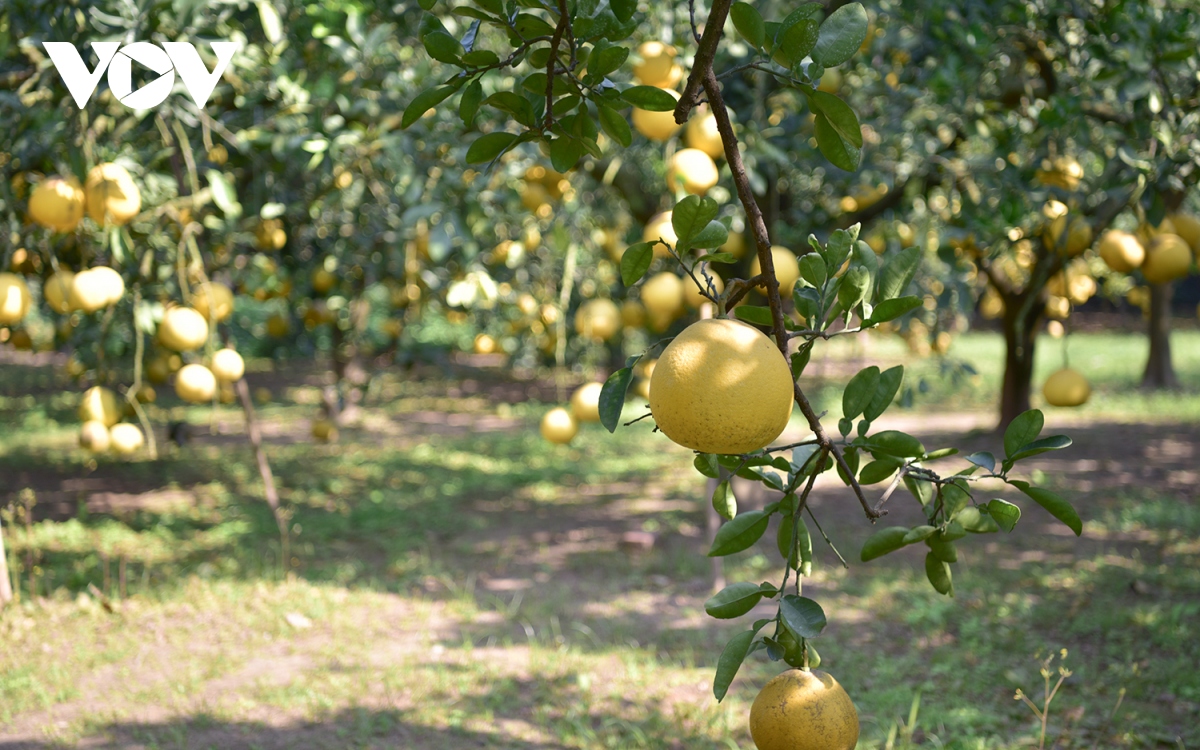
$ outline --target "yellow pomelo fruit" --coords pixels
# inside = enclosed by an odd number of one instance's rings
[[[1048,404],[1053,406],[1068,407],[1080,406],[1086,402],[1090,395],[1090,386],[1086,378],[1078,371],[1068,368],[1063,368],[1052,374],[1045,382],[1043,388],[1043,395]]]
[[[311,429],[311,434],[314,439],[323,442],[335,442],[338,438],[338,430],[332,421],[328,419],[323,418],[314,420]]]
[[[109,447],[110,435],[108,426],[99,421],[87,421],[82,425],[79,435],[79,445],[86,450],[96,453],[107,451]]]
[[[111,163],[97,165],[89,172],[85,184],[87,213],[92,219],[102,225],[112,224],[123,225],[138,214],[141,207],[140,192],[127,170],[122,166]]]
[[[779,282],[781,295],[785,301],[791,297],[794,286],[800,275],[798,260],[794,253],[782,246],[772,246],[771,250],[776,277]],[[752,277],[761,274],[761,267],[757,255],[752,261],[750,273]]]
[[[194,289],[190,299],[191,306],[207,321],[211,318],[217,322],[221,322],[229,318],[233,314],[234,300],[233,293],[228,286],[218,283],[203,283]]]
[[[979,308],[980,315],[985,319],[995,319],[999,318],[1004,314],[1005,308],[1005,304],[1002,297],[993,288],[989,287],[980,299]]]
[[[43,285],[43,297],[50,308],[56,312],[65,314],[73,309],[70,303],[70,297],[75,275],[72,271],[65,268],[61,268],[48,278]]]
[[[217,380],[213,373],[205,366],[198,364],[188,364],[181,368],[176,375],[175,390],[180,399],[190,403],[206,403],[212,401],[217,389]]]
[[[17,275],[9,273],[0,273],[0,325],[9,325],[14,324],[22,320],[28,312],[31,302],[30,292],[24,279]]]
[[[688,121],[685,131],[685,142],[689,148],[698,150],[706,154],[713,159],[721,158],[724,154],[724,149],[715,117],[706,106],[698,108],[696,112]]]
[[[230,348],[224,348],[215,352],[213,356],[211,370],[214,376],[222,383],[234,383],[243,377],[245,370],[244,360],[238,352]]]
[[[679,277],[669,272],[662,272],[653,276],[643,284],[640,299],[652,321],[660,322],[665,320],[669,323],[683,311],[684,305],[684,289],[682,281]]]
[[[318,294],[326,294],[333,288],[337,280],[335,275],[331,272],[323,268],[319,268],[313,272],[311,280],[313,291]]]
[[[636,300],[626,300],[622,303],[621,310],[621,316],[623,325],[630,328],[639,328],[645,325],[647,313],[645,307],[641,303]]]
[[[720,251],[730,253],[736,258],[741,258],[747,248],[745,235],[740,232],[730,232],[727,241],[720,247]]]
[[[675,122],[674,110],[660,111],[650,111],[634,107],[632,113],[632,122],[635,129],[648,139],[656,141],[666,141],[678,131],[681,126]],[[675,99],[679,100],[679,94],[669,89],[663,89]]]
[[[1091,224],[1083,217],[1076,217],[1069,219],[1067,214],[1062,214],[1053,219],[1048,225],[1048,236],[1049,244],[1058,252],[1069,257],[1074,257],[1080,254],[1090,246],[1093,238]]]
[[[283,248],[287,240],[287,235],[281,219],[274,218],[261,220],[255,230],[256,242],[259,248],[266,251],[276,251]]]
[[[280,315],[276,314],[271,316],[266,322],[266,328],[268,335],[274,338],[281,338],[287,336],[290,331],[290,324],[288,320]]]
[[[91,313],[110,306],[120,300],[125,291],[124,281],[118,272],[108,266],[96,266],[74,275],[68,300],[70,307],[87,313]]]
[[[1140,269],[1149,283],[1156,284],[1166,283],[1183,277],[1188,274],[1193,259],[1191,249],[1182,238],[1174,234],[1159,234],[1150,243],[1146,250],[1146,257]]]
[[[94,421],[102,423],[107,428],[115,424],[120,420],[122,412],[121,403],[114,392],[102,386],[95,386],[84,392],[78,410],[78,415],[81,422],[87,422]]]
[[[137,392],[136,397],[139,403],[147,404],[156,402],[157,398],[157,394],[154,388],[149,385],[142,385]]]
[[[540,424],[540,432],[542,437],[549,442],[557,444],[567,444],[574,438],[578,431],[578,420],[566,409],[559,406],[547,412],[543,417]]]
[[[669,190],[674,191],[681,188],[687,192],[696,195],[703,195],[719,181],[719,174],[716,164],[710,156],[702,151],[692,148],[678,150],[671,158],[667,172],[667,179]]]
[[[1049,295],[1045,307],[1046,314],[1051,318],[1060,319],[1065,319],[1069,317],[1071,309],[1070,300],[1066,297],[1054,295]]]
[[[158,340],[161,345],[176,352],[186,352],[198,349],[207,342],[209,333],[207,320],[197,310],[187,307],[173,307],[166,311],[158,328]]]
[[[702,304],[710,302],[701,292],[700,287],[689,277],[683,280],[684,288],[684,300],[687,305],[694,309],[698,309]],[[709,276],[718,296],[722,293],[724,288],[722,279],[710,272]],[[697,272],[697,278],[703,283],[707,285],[707,281],[704,276]],[[708,292],[707,287],[704,291]]]
[[[673,247],[677,244],[678,238],[672,223],[672,211],[666,211],[653,215],[643,230],[643,242],[655,242],[660,239]],[[661,244],[655,244],[653,250],[655,257],[665,257],[669,255],[668,250]]]
[[[600,422],[599,405],[599,398],[604,384],[597,382],[591,382],[583,385],[574,391],[570,399],[571,412],[578,421],[585,422]]]
[[[654,367],[650,385],[650,407],[658,427],[669,438],[682,446],[707,453],[731,454],[753,452],[767,445],[782,433],[792,412],[793,382],[788,364],[773,342],[758,330],[742,322],[726,319],[706,319],[690,325],[667,346]]]
[[[1145,250],[1142,244],[1133,234],[1120,230],[1109,230],[1101,237],[1098,249],[1100,255],[1109,268],[1118,273],[1128,273],[1141,266],[1145,258]]]
[[[750,711],[750,728],[752,739],[759,750],[855,750],[859,735],[858,713],[848,694],[832,676],[820,670],[791,669],[777,676],[767,683],[755,698]]]
[[[473,350],[475,354],[486,355],[494,353],[497,348],[497,343],[493,337],[484,333],[480,333],[474,338],[473,345]]]
[[[65,178],[51,177],[40,182],[33,190],[29,200],[28,209],[29,215],[32,220],[42,226],[58,232],[70,232],[74,230],[83,217],[85,205],[85,194],[79,182],[73,177]]]
[[[658,41],[648,41],[639,46],[637,54],[640,59],[633,67],[633,75],[640,84],[664,88],[674,87],[681,79],[683,72],[681,66],[676,63],[677,51],[674,47]]]
[[[1142,223],[1137,230],[1137,236],[1144,246],[1148,246],[1153,239],[1162,234],[1176,234],[1176,229],[1172,219],[1165,217],[1158,226],[1154,226],[1146,222]]]
[[[620,330],[622,323],[621,312],[614,302],[606,298],[597,298],[588,301],[581,305],[576,312],[574,323],[576,332],[580,335],[598,341],[608,341]]]
[[[161,353],[145,362],[145,373],[148,380],[153,383],[160,384],[165,383],[172,372],[168,357]]]
[[[143,447],[145,439],[141,429],[131,423],[119,423],[111,427],[109,431],[109,443],[113,452],[119,455],[131,455]]]
[[[841,72],[836,68],[831,68],[826,70],[819,82],[818,90],[828,93],[837,93],[841,86],[843,78]]]
[[[1185,240],[1196,255],[1200,258],[1200,219],[1188,214],[1178,213],[1173,214],[1169,217],[1175,227],[1176,234]]]

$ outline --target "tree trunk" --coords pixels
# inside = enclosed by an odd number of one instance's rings
[[[1170,284],[1150,284],[1150,311],[1148,333],[1150,348],[1141,386],[1146,389],[1161,389],[1174,388],[1179,384],[1172,366],[1170,346],[1170,302],[1173,290]]]
[[[1042,309],[1035,301],[1028,312],[1022,313],[1024,298],[1018,298],[1008,303],[1003,320],[1006,351],[999,424],[997,429],[1004,430],[1015,417],[1031,408],[1031,394],[1036,336]]]

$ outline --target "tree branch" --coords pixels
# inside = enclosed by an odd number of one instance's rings
[[[555,70],[559,45],[566,30],[569,25],[568,11],[565,0],[558,0],[560,16],[558,23],[550,42],[550,53],[547,64],[546,105],[545,103],[544,129],[549,131],[553,124],[553,91],[555,79]]]
[[[714,0],[695,54],[693,67],[686,84],[685,89],[677,104],[674,113],[676,123],[683,124],[687,121],[691,111],[699,102],[700,90],[709,88],[707,79],[712,78],[715,84],[712,66],[732,0]],[[716,105],[710,93],[709,98],[711,108],[715,109]]]

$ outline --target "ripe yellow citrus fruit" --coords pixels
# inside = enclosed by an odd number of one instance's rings
[[[1060,156],[1052,161],[1043,161],[1043,168],[1037,172],[1036,179],[1043,185],[1052,185],[1068,190],[1075,190],[1084,175],[1083,167],[1074,157],[1066,156]]]
[[[497,343],[493,337],[485,333],[480,333],[474,338],[473,345],[473,350],[475,354],[487,355],[495,352],[497,348]]]
[[[793,382],[788,364],[773,342],[757,329],[739,321],[724,319],[706,319],[690,325],[668,345],[656,363],[650,383],[650,408],[659,429],[675,443],[706,453],[734,454],[755,451],[767,445],[782,433],[792,412]]]
[[[1174,234],[1158,234],[1150,243],[1146,250],[1146,257],[1140,269],[1149,283],[1160,284],[1169,282],[1187,275],[1193,260],[1191,249],[1183,239]]]
[[[85,194],[79,182],[73,177],[64,178],[52,177],[40,182],[33,190],[29,200],[28,210],[30,218],[40,225],[58,232],[70,232],[74,230],[83,217],[85,205]]]
[[[286,245],[287,235],[284,229],[282,220],[275,218],[261,220],[255,230],[256,242],[260,249],[268,251],[276,251],[281,249]]]
[[[675,122],[674,110],[660,111],[650,111],[634,107],[632,113],[632,120],[634,128],[646,138],[656,141],[666,141],[678,131],[681,126]],[[675,99],[679,100],[679,94],[669,89],[663,89]]]
[[[1045,310],[1048,317],[1058,319],[1067,319],[1070,315],[1071,307],[1070,300],[1065,297],[1054,295],[1049,295],[1045,306]]]
[[[1145,258],[1145,250],[1142,244],[1133,234],[1120,230],[1109,230],[1101,237],[1098,249],[1100,255],[1109,268],[1118,273],[1128,273],[1141,266]]]
[[[94,386],[84,393],[78,409],[78,415],[81,422],[97,421],[103,424],[107,428],[120,421],[122,411],[120,402],[114,392],[102,386]]]
[[[186,352],[198,349],[207,342],[209,333],[207,320],[196,309],[185,307],[173,307],[166,311],[158,328],[158,340],[163,346],[177,352]]]
[[[667,179],[669,189],[673,191],[681,188],[687,192],[696,195],[703,195],[719,181],[719,174],[716,164],[710,156],[699,149],[686,148],[678,151],[673,155],[668,166]]]
[[[206,321],[211,318],[217,322],[221,322],[229,318],[233,314],[234,300],[233,293],[228,286],[218,283],[203,283],[194,289],[190,299],[191,306],[203,316]],[[212,313],[210,317],[210,308]]]
[[[110,306],[120,300],[125,290],[124,281],[118,272],[108,266],[97,266],[80,272],[73,276],[68,303],[72,309],[78,309],[84,312],[91,313]]]
[[[790,669],[777,676],[767,683],[755,698],[750,711],[750,729],[753,740],[758,750],[854,750],[859,736],[858,713],[847,693],[831,675],[819,670]]]
[[[1005,310],[1005,305],[1002,297],[994,289],[989,286],[980,300],[979,307],[980,315],[985,319],[996,319],[1002,316]]]
[[[181,400],[191,403],[206,403],[212,401],[217,389],[217,380],[213,373],[205,366],[198,364],[188,364],[181,368],[176,375],[175,390]]]
[[[621,316],[623,325],[630,328],[639,328],[646,324],[646,310],[644,306],[636,300],[626,300],[622,303],[621,310]]]
[[[720,251],[730,253],[736,258],[741,258],[747,248],[745,235],[740,232],[730,232],[727,241],[720,247]]]
[[[622,323],[621,312],[614,302],[606,298],[596,298],[586,302],[577,309],[574,321],[575,329],[578,334],[596,341],[608,341],[620,330]]]
[[[43,297],[50,308],[56,312],[65,314],[71,311],[70,296],[74,281],[75,273],[65,268],[60,269],[48,277],[43,286]]]
[[[244,360],[238,352],[230,348],[224,348],[214,352],[211,369],[215,377],[222,383],[234,383],[243,377],[245,370]]]
[[[1049,244],[1058,252],[1069,257],[1074,257],[1080,254],[1090,246],[1093,238],[1092,228],[1086,218],[1077,216],[1068,220],[1068,214],[1061,214],[1052,220],[1048,225],[1048,236]]]
[[[170,364],[169,357],[161,353],[146,361],[145,366],[145,371],[147,379],[154,383],[161,384],[166,382],[173,371]]]
[[[336,276],[325,268],[320,268],[312,273],[312,287],[314,292],[318,294],[326,294],[332,289],[336,282]]]
[[[574,391],[570,399],[571,412],[580,422],[600,422],[599,405],[599,399],[604,384],[597,382],[591,382],[583,385]]]
[[[119,455],[131,455],[142,448],[145,440],[141,429],[131,423],[119,423],[111,427],[109,431],[109,443],[113,452]]]
[[[543,417],[540,424],[540,432],[542,437],[549,442],[557,444],[567,444],[574,438],[578,431],[578,420],[566,409],[559,406],[547,412]]]
[[[663,322],[669,323],[683,311],[684,303],[684,289],[682,281],[679,277],[669,272],[662,272],[653,276],[644,283],[641,290],[641,301],[650,317],[652,323]]]
[[[797,257],[787,248],[780,246],[772,246],[771,250],[776,276],[779,282],[781,294],[785,301],[790,298],[796,282],[800,276],[798,261]],[[751,276],[758,276],[761,272],[761,266],[756,255],[751,264]]]
[[[702,295],[700,287],[689,277],[683,280],[684,288],[684,300],[687,305],[693,309],[697,309],[703,304],[709,302],[708,298]],[[710,272],[709,276],[715,289],[716,294],[720,295],[724,289],[722,279]],[[698,271],[696,275],[700,282],[706,284],[705,292],[711,292],[707,287],[707,281]]]
[[[9,273],[0,273],[0,325],[10,325],[21,321],[28,312],[31,303],[31,299],[28,287],[24,279],[17,275]]]
[[[110,435],[108,426],[99,421],[87,421],[81,427],[79,437],[79,443],[82,448],[97,453],[107,451],[109,447]]]
[[[643,232],[643,242],[654,242],[660,239],[673,247],[677,244],[678,238],[672,223],[672,211],[665,211],[653,216],[646,225]],[[662,257],[669,255],[667,249],[660,244],[655,244],[654,249],[655,256]]]
[[[698,150],[703,152],[713,159],[721,158],[724,154],[724,149],[715,117],[706,107],[701,107],[688,121],[685,131],[685,140],[689,148]]]
[[[1185,240],[1197,256],[1200,257],[1200,219],[1188,214],[1178,213],[1173,214],[1169,217],[1175,227],[1176,234]]]
[[[322,442],[335,442],[338,438],[338,430],[331,420],[325,418],[314,420],[311,429],[312,438]]]
[[[268,335],[274,338],[281,338],[287,336],[290,330],[290,324],[287,319],[280,315],[276,314],[271,316],[266,322],[266,328]]]
[[[1165,217],[1157,226],[1152,225],[1148,222],[1144,222],[1138,227],[1137,236],[1144,246],[1148,246],[1153,239],[1162,234],[1175,234],[1176,230],[1172,218]]]
[[[110,162],[96,166],[89,171],[85,184],[87,212],[90,217],[99,224],[104,225],[110,224],[121,225],[125,224],[139,212],[141,207],[140,192],[127,170],[121,166]]]
[[[1075,370],[1068,368],[1063,368],[1052,374],[1045,382],[1043,388],[1043,395],[1049,405],[1063,407],[1071,407],[1083,405],[1090,396],[1090,386],[1085,376]]]
[[[674,47],[658,41],[648,41],[639,46],[637,53],[641,60],[633,66],[633,73],[638,82],[644,85],[666,88],[674,87],[681,79],[683,71],[676,61],[677,51]]]

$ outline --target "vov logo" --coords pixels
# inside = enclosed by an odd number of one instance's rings
[[[207,69],[194,46],[186,42],[164,42],[161,47],[149,42],[135,42],[121,46],[121,42],[92,42],[91,47],[99,62],[94,70],[89,71],[75,45],[68,42],[43,42],[45,49],[77,105],[82,109],[86,106],[106,69],[109,86],[114,96],[128,108],[146,110],[160,105],[172,91],[177,72],[186,90],[198,107],[203,108],[239,45],[235,42],[212,42],[211,47],[218,60],[212,71]],[[135,61],[160,76],[136,90],[132,90],[132,65]]]

